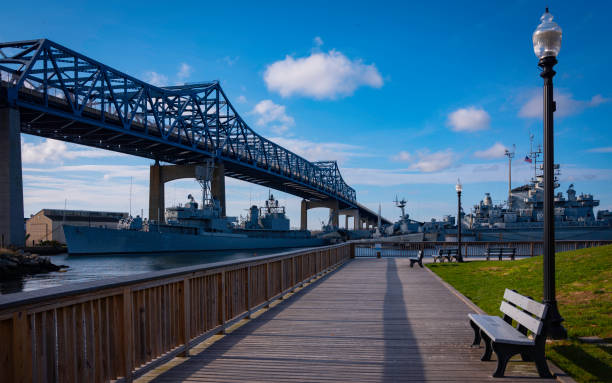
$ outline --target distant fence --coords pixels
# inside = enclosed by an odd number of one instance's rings
[[[423,250],[425,258],[438,253],[441,248],[457,248],[457,242],[393,242],[386,238],[383,241],[365,240],[355,242],[355,257],[376,257],[379,251],[383,257],[404,257],[416,255],[419,250]],[[464,257],[484,257],[488,248],[493,247],[503,247],[516,248],[516,256],[537,256],[543,254],[543,243],[530,241],[518,242],[487,242],[474,241],[470,242],[462,242],[461,248]],[[556,252],[559,252],[612,244],[612,241],[568,241],[564,240],[555,242]]]
[[[0,375],[3,382],[101,382],[113,380],[130,381],[175,356],[187,353],[191,347],[212,335],[220,333],[227,327],[309,280],[347,261],[353,254],[351,243],[296,251],[251,259],[182,268],[113,279],[0,296]]]

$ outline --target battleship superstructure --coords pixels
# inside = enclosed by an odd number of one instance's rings
[[[182,206],[167,208],[165,212],[165,222],[147,221],[139,217],[122,219],[116,230],[90,227],[64,226],[69,254],[124,254],[131,253],[190,252],[220,250],[266,249],[318,246],[326,244],[327,240],[311,236],[308,230],[289,230],[289,220],[285,215],[285,210],[271,194],[263,207],[251,206],[249,219],[241,225],[237,225],[235,217],[223,217],[220,202],[210,196],[210,179],[212,169],[200,171],[198,177],[203,189],[203,202],[201,207],[192,195],[187,196],[189,201]]]
[[[542,240],[543,220],[543,213],[544,181],[540,158],[542,151],[539,146],[535,151],[531,151],[530,156],[526,156],[525,160],[533,164],[534,176],[528,184],[511,189],[506,204],[494,204],[489,193],[485,193],[485,198],[474,206],[472,213],[463,217],[463,225],[473,232],[476,241],[525,241]],[[599,200],[594,199],[593,195],[584,193],[577,195],[573,184],[570,184],[566,192],[566,197],[560,192],[555,195],[554,200],[555,222],[555,235],[557,240],[612,240],[612,213],[607,210],[601,210],[595,216],[593,208],[599,206]],[[560,169],[559,165],[554,165],[555,176],[559,175]],[[555,177],[555,188],[561,186]]]
[[[462,235],[464,241],[541,241],[543,234],[543,173],[540,160],[542,153],[541,146],[533,150],[533,145],[529,155],[525,157],[525,161],[533,165],[533,176],[529,183],[519,187],[511,188],[511,162],[516,151],[506,150],[505,154],[508,158],[508,200],[504,203],[494,204],[490,194],[485,192],[485,198],[475,205],[470,214],[461,213]],[[556,240],[612,240],[612,213],[608,210],[599,210],[596,215],[593,209],[599,205],[600,201],[595,199],[592,194],[582,193],[577,195],[573,184],[569,184],[565,197],[560,191],[554,197],[555,215],[555,232]],[[386,226],[383,235],[388,236],[400,236],[403,241],[457,241],[456,217],[447,214],[442,220],[431,219],[428,223],[411,220],[405,212],[406,201],[395,199],[395,204],[402,212],[399,220],[392,225]],[[555,177],[560,174],[560,165],[554,165]],[[561,186],[555,178],[555,188]]]

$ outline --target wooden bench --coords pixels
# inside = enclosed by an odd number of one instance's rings
[[[486,259],[489,260],[491,256],[498,256],[500,261],[501,261],[503,256],[510,257],[512,261],[513,260],[515,259],[516,249],[517,248],[487,248],[486,255]]]
[[[413,267],[415,263],[418,263],[421,268],[423,268],[422,260],[424,255],[424,251],[423,250],[419,250],[417,255],[413,256],[409,256],[410,261],[410,265],[411,269]]]
[[[445,258],[450,262],[451,262],[453,258],[457,260],[458,256],[458,249],[456,248],[440,248],[437,255],[433,254],[434,263],[437,261],[443,262]]]
[[[545,357],[545,348],[547,327],[546,320],[548,305],[537,302],[512,290],[506,288],[500,308],[505,317],[473,314],[469,314],[470,324],[475,334],[472,346],[479,346],[482,338],[485,344],[485,352],[480,360],[489,361],[493,350],[497,354],[498,365],[493,377],[503,377],[508,361],[513,355],[520,354],[523,361],[535,361],[538,372],[541,378],[553,378],[548,368]],[[512,326],[513,320],[517,322],[516,328]]]

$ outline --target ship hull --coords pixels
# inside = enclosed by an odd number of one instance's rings
[[[267,249],[280,248],[307,247],[326,245],[327,240],[315,237],[305,238],[259,237],[255,238],[240,234],[222,233],[206,233],[202,235],[196,235],[172,233],[135,231],[129,230],[117,230],[100,228],[71,226],[65,225],[64,230],[69,254],[121,254],[144,253],[183,252],[226,250]]]

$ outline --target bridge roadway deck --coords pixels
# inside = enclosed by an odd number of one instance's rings
[[[482,349],[470,348],[473,333],[468,324],[467,314],[474,311],[446,287],[429,271],[417,267],[410,269],[408,259],[394,258],[352,260],[326,279],[307,288],[222,338],[200,353],[156,376],[153,382],[220,382],[270,382],[293,381],[330,382],[426,381],[500,381],[490,377],[496,366],[496,361],[480,362]],[[534,365],[516,361],[509,364],[505,381],[538,381]]]

